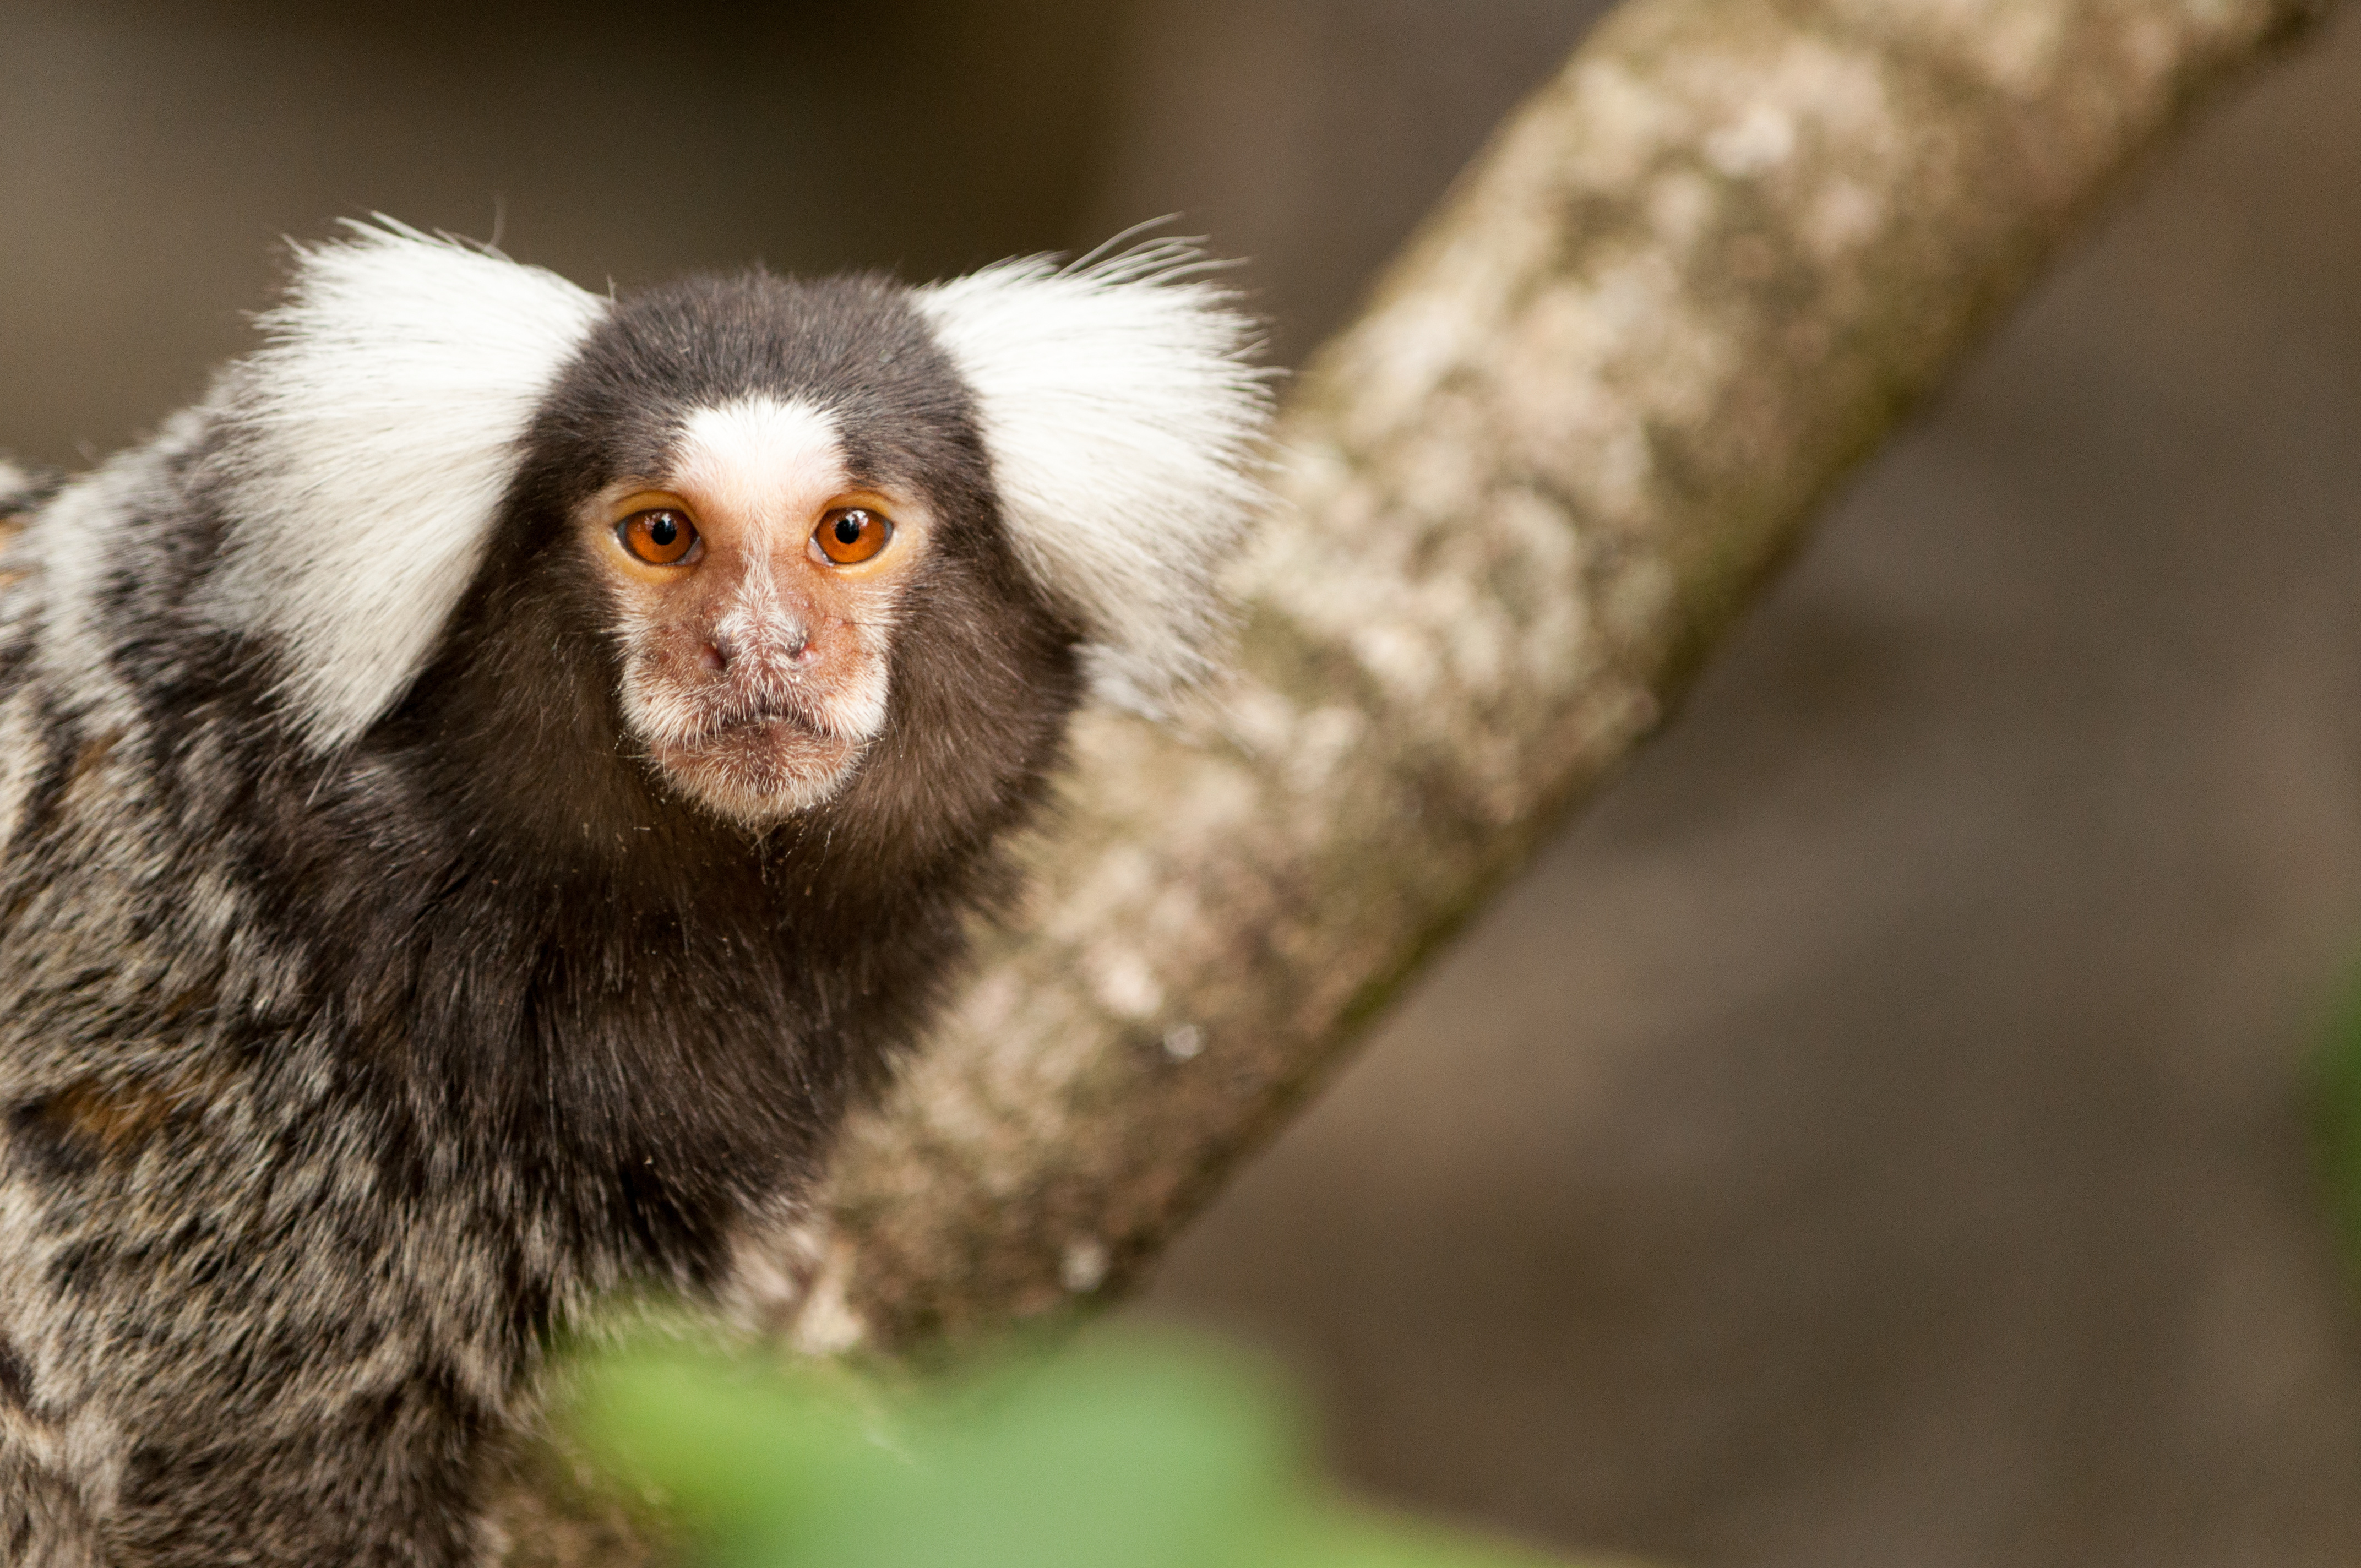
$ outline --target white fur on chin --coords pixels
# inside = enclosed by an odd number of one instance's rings
[[[867,745],[805,728],[791,718],[781,718],[741,726],[693,748],[657,748],[653,756],[674,788],[722,817],[751,828],[767,828],[832,799],[851,782],[867,751]]]

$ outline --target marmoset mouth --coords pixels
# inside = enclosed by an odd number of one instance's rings
[[[643,676],[627,682],[622,697],[628,724],[653,762],[680,794],[727,817],[758,829],[830,799],[851,781],[884,718],[884,704],[851,700],[841,680],[745,678],[703,683],[650,680]]]
[[[865,742],[809,724],[800,713],[735,715],[724,727],[690,740],[660,742],[652,748],[654,759],[678,788],[722,814],[742,821],[772,820],[822,803],[835,795],[850,778],[868,748]]]
[[[692,749],[751,732],[784,728],[804,732],[815,738],[853,743],[859,739],[830,719],[826,700],[807,692],[791,689],[748,696],[733,693],[713,701],[663,740],[662,744]]]

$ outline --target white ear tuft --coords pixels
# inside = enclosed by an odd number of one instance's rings
[[[280,638],[287,662],[280,690],[310,745],[324,751],[355,738],[402,696],[473,577],[515,468],[518,444],[541,400],[610,303],[547,271],[380,219],[335,244],[297,249],[298,268],[284,302],[259,319],[269,343],[232,370],[214,411],[231,434],[220,458],[228,527],[225,558],[207,588],[202,609],[217,623]]]
[[[1171,687],[1201,673],[1220,619],[1212,579],[1266,498],[1255,476],[1270,403],[1264,375],[1246,361],[1256,334],[1191,247],[1168,242],[1071,269],[1041,258],[1013,261],[916,291],[915,301],[976,397],[1006,521],[1021,560],[1052,595],[1082,619],[1097,695],[1125,706],[1154,712]]]

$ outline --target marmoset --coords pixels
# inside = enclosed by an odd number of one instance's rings
[[[1212,581],[1258,504],[1254,455],[1267,411],[1246,323],[1182,247],[1164,245],[1070,269],[1033,259],[916,289],[879,277],[702,277],[609,299],[492,252],[379,222],[305,248],[257,347],[147,442],[69,481],[0,469],[0,1555],[18,1568],[475,1563],[484,1550],[476,1481],[485,1443],[511,1431],[548,1336],[618,1286],[715,1289],[739,1227],[794,1212],[850,1102],[876,1085],[959,967],[964,925],[1008,880],[995,848],[1041,801],[1071,712],[1093,693],[1148,705],[1202,671],[1219,617]]]

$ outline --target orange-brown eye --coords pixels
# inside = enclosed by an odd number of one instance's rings
[[[685,513],[669,508],[651,510],[633,514],[618,525],[618,537],[626,551],[635,558],[649,565],[668,565],[683,563],[698,543],[698,533]]]
[[[886,544],[894,532],[891,521],[882,514],[864,507],[835,510],[826,514],[813,536],[814,542],[828,560],[838,565],[858,564],[874,557]]]

